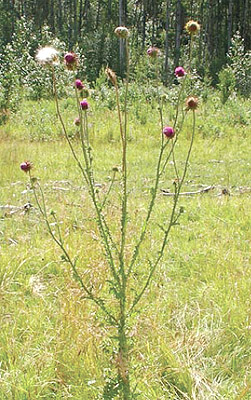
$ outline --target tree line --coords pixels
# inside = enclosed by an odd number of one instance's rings
[[[226,61],[226,57],[231,45],[231,39],[237,30],[243,39],[245,50],[249,50],[251,46],[251,32],[250,25],[251,17],[249,0],[0,0],[0,15],[1,23],[0,48],[2,53],[8,44],[12,42],[18,31],[19,22],[23,19],[27,20],[32,25],[31,34],[41,34],[46,25],[53,36],[65,43],[67,50],[79,49],[85,56],[87,75],[90,80],[96,79],[102,67],[108,64],[119,73],[123,74],[123,42],[118,43],[117,39],[114,35],[114,28],[119,25],[127,26],[130,30],[131,50],[136,61],[149,45],[156,46],[162,49],[163,57],[163,75],[167,75],[169,70],[177,66],[186,58],[182,49],[188,40],[183,27],[189,19],[194,19],[202,25],[197,43],[196,61],[195,65],[202,76],[208,75],[214,79]]]

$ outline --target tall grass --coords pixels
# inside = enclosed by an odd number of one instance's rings
[[[250,147],[247,124],[236,131],[242,134],[230,134],[230,126],[225,122],[220,125],[224,134],[219,139],[202,131],[195,141],[195,149],[184,190],[190,191],[205,185],[215,185],[215,189],[207,194],[182,198],[182,204],[185,208],[181,225],[176,227],[159,271],[143,300],[141,315],[135,314],[132,325],[132,338],[134,342],[133,363],[141,399],[249,399],[250,331],[249,305],[250,265],[249,235],[250,227]],[[104,383],[103,368],[113,362],[110,347],[112,333],[102,321],[100,313],[85,300],[58,250],[52,245],[35,207],[25,214],[20,210],[12,214],[10,209],[1,209],[0,232],[1,357],[0,399],[29,399],[55,398],[94,399],[103,398],[102,389]],[[75,252],[84,242],[86,251],[81,255],[84,267],[83,276],[88,274],[94,285],[102,285],[106,277],[106,269],[97,245],[97,233],[93,228],[93,218],[87,194],[83,192],[67,147],[60,139],[43,143],[17,140],[11,133],[22,132],[23,122],[21,117],[8,124],[1,136],[11,135],[7,140],[1,141],[0,205],[22,206],[29,201],[34,203],[30,192],[24,192],[23,175],[18,166],[23,159],[31,158],[36,166],[34,170],[44,187],[48,205],[52,203],[70,246]],[[133,196],[134,213],[129,232],[135,232],[140,221],[139,212],[145,209],[147,198],[146,188],[150,187],[153,177],[154,159],[157,153],[157,139],[151,127],[138,125],[129,144],[129,163],[133,167],[129,176],[129,183]],[[107,141],[107,126],[103,123],[93,138],[99,182],[104,189],[111,182],[107,172],[108,165],[117,163],[119,158],[118,140]],[[156,220],[162,217],[171,200],[159,193]],[[147,251],[157,251],[159,241],[157,222],[147,244]],[[172,190],[171,178],[161,182],[161,188]],[[138,280],[144,278],[145,271],[139,268],[134,278]],[[181,159],[187,143],[186,138],[179,150]],[[111,222],[118,211],[115,207],[109,215]],[[27,116],[28,106],[24,105],[23,121]],[[230,102],[225,114],[231,115],[232,107]],[[229,189],[230,195],[221,195],[224,188]],[[101,109],[98,118],[102,121],[105,113]],[[145,179],[137,179],[143,169]],[[198,119],[202,118],[204,112],[200,109]],[[38,120],[36,129],[42,129]],[[111,373],[108,367],[106,379]]]

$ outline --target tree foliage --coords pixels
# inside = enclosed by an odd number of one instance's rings
[[[108,65],[123,76],[123,41],[118,42],[114,36],[114,28],[119,25],[126,25],[130,30],[130,36],[133,60],[136,65],[147,46],[153,45],[162,49],[163,59],[163,81],[167,82],[168,77],[175,66],[186,62],[187,53],[180,49],[186,48],[187,36],[184,31],[184,25],[190,19],[195,19],[201,24],[201,28],[194,66],[202,77],[209,75],[216,84],[218,74],[228,61],[227,56],[231,46],[231,39],[238,30],[245,53],[251,48],[250,9],[247,0],[234,1],[228,0],[91,0],[0,0],[0,44],[1,58],[6,52],[7,46],[19,46],[18,50],[23,58],[33,57],[37,47],[42,42],[56,38],[65,45],[66,50],[74,50],[85,55],[85,73],[88,80],[94,82],[97,78],[102,68]],[[13,48],[16,53],[18,48]],[[48,35],[43,34],[47,30]]]

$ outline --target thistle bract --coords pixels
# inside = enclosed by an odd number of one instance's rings
[[[78,59],[77,55],[73,52],[69,52],[65,54],[64,59],[65,64],[67,69],[69,70],[73,70],[77,67],[78,63]]]
[[[149,47],[147,51],[148,56],[152,58],[155,58],[160,55],[160,50],[156,47]]]
[[[79,117],[76,117],[74,120],[74,125],[79,126],[81,122]]]
[[[129,35],[129,31],[126,27],[120,26],[116,28],[114,32],[119,38],[126,39]]]
[[[82,90],[84,87],[84,85],[80,79],[76,79],[75,82],[75,86],[78,90]]]
[[[163,133],[168,139],[169,137],[169,139],[174,137],[175,136],[175,132],[173,128],[169,126],[166,126],[165,128],[164,126]]]
[[[200,26],[196,21],[190,20],[190,22],[189,20],[185,26],[186,31],[191,35],[197,34],[199,32],[200,28]]]
[[[198,98],[193,96],[189,96],[186,101],[186,109],[189,110],[196,110],[198,106]]]
[[[81,101],[80,104],[82,110],[87,110],[89,107],[89,105],[86,99],[85,99]]]
[[[181,77],[185,76],[186,73],[183,67],[179,66],[175,68],[175,73],[176,77]]]
[[[32,163],[28,161],[25,161],[21,163],[20,166],[21,170],[27,173],[28,172],[30,171],[32,167]]]

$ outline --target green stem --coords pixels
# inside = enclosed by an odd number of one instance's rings
[[[174,156],[174,148],[177,141],[178,135],[177,135],[172,143],[170,151],[161,169],[161,164],[163,156],[164,151],[169,142],[164,143],[162,131],[163,131],[163,120],[162,105],[160,100],[159,91],[158,94],[158,100],[160,116],[161,128],[161,147],[159,156],[157,164],[156,173],[155,183],[154,187],[152,191],[152,195],[148,210],[139,239],[134,249],[133,255],[128,269],[127,276],[128,278],[131,273],[139,253],[140,247],[145,237],[150,219],[154,206],[157,194],[159,183],[160,178],[164,171],[166,167],[168,161],[171,155],[173,155],[175,165],[176,169],[176,175],[177,173],[177,169]],[[184,84],[183,82],[178,98],[176,109],[176,116],[174,126],[175,127],[177,122],[179,107],[180,100],[181,98],[181,94],[184,88]],[[156,76],[158,76],[158,67],[156,62]],[[183,124],[184,119],[183,117],[182,124]]]
[[[195,132],[195,111],[193,111],[193,131],[191,140],[186,159],[183,174],[175,192],[174,202],[167,230],[165,232],[164,237],[162,242],[162,246],[158,256],[154,264],[151,264],[150,260],[148,260],[150,267],[150,272],[144,286],[141,291],[136,297],[128,313],[129,316],[142,297],[149,285],[151,281],[153,275],[158,265],[164,254],[164,251],[167,244],[167,240],[169,233],[171,229],[174,224],[175,218],[175,214],[180,192],[186,175],[189,161],[194,140]]]
[[[102,240],[109,265],[114,278],[119,287],[120,285],[120,279],[116,271],[113,257],[109,242],[107,237],[111,237],[111,233],[108,230],[107,223],[104,227],[104,217],[102,214],[97,201],[95,191],[90,163],[89,163],[87,150],[83,138],[82,146],[86,167],[86,172],[84,169],[77,156],[67,133],[61,114],[59,107],[57,91],[55,75],[54,67],[52,69],[53,84],[54,90],[56,107],[58,116],[65,136],[69,145],[73,155],[82,173],[89,188],[89,192],[91,196],[96,213],[97,217],[97,223]],[[78,111],[81,112],[79,104],[78,96],[76,92]],[[83,123],[81,123],[82,136],[83,134]],[[82,121],[82,115],[80,115],[80,121]]]
[[[31,175],[29,170],[29,175],[30,179],[31,187],[33,191],[36,202],[40,212],[43,217],[47,227],[48,231],[52,238],[55,242],[60,248],[64,255],[65,259],[70,265],[75,277],[84,291],[86,292],[90,299],[94,301],[107,316],[113,325],[118,323],[116,319],[107,309],[104,304],[103,300],[93,295],[93,294],[87,287],[84,283],[77,270],[75,264],[72,260],[64,245],[60,238],[61,238],[61,232],[58,239],[53,232],[50,225],[47,215],[47,211],[45,206],[44,195],[41,186],[39,185],[40,192],[42,197],[42,207],[37,195],[36,190],[32,181]]]
[[[86,182],[88,183],[88,179],[84,169],[74,149],[67,133],[67,131],[62,117],[60,112],[58,100],[58,96],[57,91],[55,73],[53,65],[52,67],[52,77],[53,81],[54,95],[57,113],[58,116],[63,130],[64,135],[68,143],[74,158],[76,161],[81,171]]]

